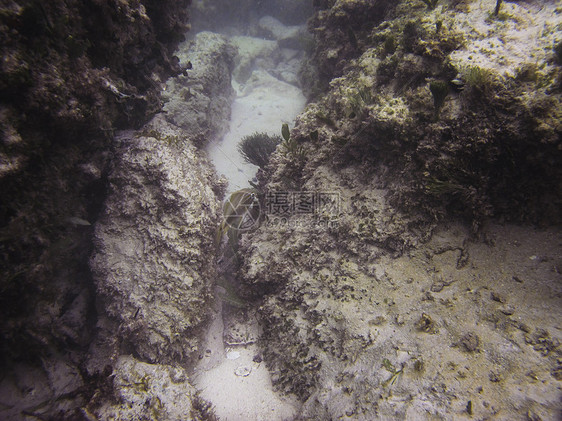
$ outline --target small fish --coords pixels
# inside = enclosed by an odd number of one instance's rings
[[[458,74],[457,75],[455,78],[456,79],[451,80],[450,83],[456,91],[460,91],[464,90],[465,84],[465,83],[462,79],[462,75]]]
[[[91,226],[91,223],[86,220],[83,219],[78,217],[71,217],[67,220],[70,224],[78,226]]]

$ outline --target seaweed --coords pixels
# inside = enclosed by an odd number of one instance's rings
[[[192,419],[197,420],[215,421],[219,419],[214,412],[214,408],[212,404],[201,397],[198,391],[192,398],[192,409],[190,415]]]
[[[282,126],[282,135],[285,140],[281,143],[282,151],[283,155],[290,155],[294,159],[298,161],[303,160],[306,156],[306,152],[303,147],[295,138],[290,136],[290,132],[288,126],[285,122]]]
[[[489,22],[493,20],[502,21],[506,21],[509,19],[513,19],[515,20],[513,16],[509,14],[504,12],[500,12],[501,6],[503,2],[503,0],[497,0],[496,5],[493,11],[494,12],[489,12],[489,15],[485,22]]]
[[[497,0],[496,5],[494,11],[494,16],[498,16],[501,7],[502,1],[503,0]]]
[[[383,44],[383,56],[385,57],[388,55],[392,55],[396,51],[397,45],[396,38],[392,35],[388,35],[385,39],[384,43]]]
[[[357,117],[362,118],[364,115],[368,105],[372,104],[372,95],[370,89],[367,87],[361,87],[356,89],[356,91],[348,96],[347,101],[349,105],[349,109],[347,111],[347,115],[349,118],[353,118]]]
[[[387,358],[383,358],[382,364],[386,370],[390,372],[392,374],[390,378],[383,382],[383,386],[392,386],[395,382],[399,376],[399,375],[403,373],[404,366],[403,366],[399,369],[397,369]]]
[[[441,109],[447,96],[449,92],[449,86],[447,82],[441,81],[434,81],[430,83],[429,88],[433,97],[436,114]]]
[[[558,64],[562,64],[562,41],[559,41],[553,48],[553,49],[555,53]]]
[[[291,138],[287,141],[285,141],[280,145],[282,146],[284,155],[289,155],[296,160],[303,160],[306,156],[306,152],[303,147],[303,146],[298,143],[295,138]]]
[[[404,25],[402,39],[401,43],[404,51],[409,53],[414,52],[415,48],[418,44],[421,38],[422,40],[423,29],[419,21],[411,20]]]
[[[263,169],[269,162],[270,156],[275,150],[279,143],[281,143],[281,138],[278,136],[272,136],[266,133],[260,132],[254,132],[256,133],[243,137],[237,148],[246,161]]]
[[[283,138],[285,141],[289,141],[290,137],[290,133],[289,128],[287,123],[284,123],[282,126],[282,134]]]
[[[493,84],[494,80],[492,73],[488,70],[477,66],[470,66],[461,70],[462,79],[466,84],[467,87],[474,93],[481,94],[485,94],[489,91]]]
[[[238,232],[248,230],[256,227],[259,222],[259,202],[257,198],[257,190],[249,188],[245,188],[232,193],[229,198],[225,203],[223,209],[223,220],[219,227],[216,236],[216,242],[217,246],[221,245],[224,238],[228,236],[231,247],[234,253],[236,252],[238,240]]]

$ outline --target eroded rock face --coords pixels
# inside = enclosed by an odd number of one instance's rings
[[[0,64],[0,226],[2,241],[0,256],[2,277],[0,302],[1,314],[2,355],[34,360],[42,349],[83,348],[91,340],[94,298],[87,263],[91,249],[92,224],[96,219],[106,194],[105,183],[111,138],[115,127],[140,126],[159,109],[161,82],[181,69],[171,55],[187,30],[187,0],[145,1],[39,1],[3,1],[0,10],[0,39],[3,60]]]
[[[210,165],[194,144],[203,143],[210,137],[218,135],[230,112],[232,56],[233,49],[222,36],[206,32],[197,35],[194,42],[179,52],[192,60],[191,77],[179,76],[168,82],[168,102],[161,113],[139,131],[121,133],[115,155],[114,167],[109,177],[110,191],[102,216],[96,225],[94,254],[90,262],[103,310],[116,324],[123,339],[122,349],[129,347],[140,359],[151,362],[188,362],[197,349],[199,329],[206,316],[211,298],[210,288],[214,278],[215,234],[218,225],[219,207],[217,196],[220,186]]]
[[[95,241],[96,249],[90,263],[104,311],[118,326],[124,340],[124,349],[130,346],[137,357],[150,362],[187,362],[197,349],[199,329],[206,316],[211,298],[210,289],[214,273],[215,246],[214,241],[219,215],[218,193],[220,189],[213,170],[196,146],[219,134],[230,112],[231,85],[230,78],[233,62],[233,47],[220,35],[204,32],[179,49],[180,57],[191,60],[192,66],[188,77],[181,75],[168,81],[164,111],[139,131],[121,133],[114,166],[109,178],[111,187],[102,217],[96,226]]]
[[[224,56],[214,56],[216,69],[203,69],[195,59],[193,73],[198,85],[191,90],[208,112],[181,123],[189,132],[169,122],[161,115],[144,125],[161,108],[161,91],[168,76],[181,75],[180,90],[188,83],[186,50],[180,60],[172,56],[187,30],[187,0],[149,1],[54,1],[49,3],[14,1],[2,2],[0,17],[2,44],[0,124],[2,143],[0,150],[1,232],[0,259],[2,268],[1,319],[0,328],[3,365],[0,395],[10,397],[0,411],[0,419],[24,419],[23,411],[45,419],[80,419],[87,415],[82,408],[94,397],[88,407],[93,411],[109,399],[127,399],[127,384],[112,380],[113,365],[124,352],[146,361],[187,362],[197,346],[197,330],[204,317],[213,270],[214,238],[218,208],[216,196],[220,191],[210,167],[192,143],[214,135],[228,113],[229,85],[222,96],[209,88],[223,89],[217,80],[230,81],[230,65]],[[116,371],[120,380],[128,369],[138,369],[135,364],[119,364]],[[172,418],[189,406],[188,395],[181,409],[163,409]],[[114,138],[114,128],[131,128]],[[210,76],[207,85],[198,77],[208,71]],[[213,94],[223,100],[219,105],[209,99]],[[155,365],[152,374],[166,369]],[[141,409],[135,406],[132,411],[136,417]]]
[[[218,219],[218,206],[213,187],[215,182],[213,173],[193,145],[184,141],[182,132],[157,119],[145,128],[146,132],[123,134],[119,139],[121,146],[116,152],[119,157],[110,176],[110,195],[102,215],[96,226],[95,240],[96,248],[91,264],[101,303],[108,315],[120,324],[120,332],[141,359],[152,362],[187,360],[197,346],[195,335],[206,314],[209,301],[215,251],[213,241]]]
[[[89,349],[88,373],[102,373],[106,364],[114,364],[112,389],[90,403],[89,408],[101,417],[152,419],[158,417],[173,419],[189,416],[195,419],[210,419],[210,409],[194,393],[181,367],[189,365],[198,354],[199,339],[213,301],[211,289],[215,279],[216,237],[220,212],[219,199],[224,191],[204,153],[196,146],[219,134],[230,112],[232,56],[233,48],[220,35],[203,33],[179,50],[179,56],[193,60],[189,76],[181,75],[168,81],[165,99],[169,101],[162,112],[140,130],[123,132],[118,136],[112,169],[109,175],[109,195],[95,228],[94,249],[90,266],[96,285],[99,320],[96,340]],[[181,373],[179,380],[172,373]]]
[[[397,2],[391,1],[382,1],[372,2],[368,0],[358,1],[319,1],[320,11],[313,16],[308,23],[309,29],[316,39],[316,48],[314,56],[319,72],[320,82],[323,86],[334,77],[341,76],[344,68],[350,59],[355,58],[361,54],[369,43],[368,36],[373,27],[384,20],[395,7]]]
[[[190,140],[198,146],[202,146],[212,138],[219,137],[228,126],[228,121],[230,114],[230,106],[234,96],[234,91],[231,85],[231,74],[234,67],[235,47],[222,36],[218,34],[206,31],[198,33],[192,41],[186,41],[180,45],[177,54],[181,62],[191,62],[191,68],[186,75],[169,79],[163,97],[166,102],[163,109],[169,122],[184,129]]]
[[[561,315],[559,308],[561,275],[557,270],[561,250],[556,238],[560,236],[560,230],[542,231],[526,227],[489,225],[482,233],[486,240],[471,241],[468,227],[457,225],[438,225],[431,240],[396,259],[371,244],[364,244],[359,252],[339,235],[323,230],[265,230],[253,239],[251,252],[245,256],[250,267],[245,276],[278,286],[277,290],[266,294],[257,315],[263,328],[264,357],[278,388],[305,398],[302,419],[334,419],[346,417],[359,420],[386,419],[422,419],[432,413],[445,418],[466,415],[468,405],[474,415],[487,416],[500,412],[514,418],[530,413],[551,420],[560,409],[560,335],[555,326]],[[520,403],[521,389],[526,391],[525,406]]]
[[[114,377],[114,386],[118,392],[116,397],[118,402],[114,404],[108,403],[94,412],[99,419],[129,420],[151,420],[156,419],[177,420],[184,419],[203,420],[212,419],[212,413],[207,403],[198,398],[196,391],[189,383],[187,373],[180,367],[142,363],[129,356],[124,356],[119,358],[115,366]]]
[[[468,415],[554,418],[559,409],[560,337],[555,320],[560,318],[559,229],[550,226],[561,220],[560,162],[560,68],[549,45],[555,45],[555,32],[546,30],[532,43],[519,35],[538,23],[554,29],[561,21],[550,11],[523,8],[512,2],[506,10],[513,15],[508,24],[486,20],[486,8],[492,10],[495,2],[477,1],[467,5],[446,4],[437,12],[416,1],[394,2],[374,28],[359,24],[354,34],[344,31],[347,23],[361,20],[385,2],[337,1],[309,22],[319,41],[315,55],[330,88],[298,117],[290,142],[276,151],[265,171],[259,174],[267,217],[259,229],[242,237],[244,260],[242,279],[248,297],[260,298],[259,318],[264,328],[265,359],[279,388],[305,397],[302,419],[422,419],[429,416],[448,418]],[[336,207],[311,209],[312,197],[299,198],[295,193],[336,193],[340,203]],[[538,221],[551,227],[547,230],[485,222],[490,215],[520,221]],[[480,53],[482,44],[498,37],[509,37],[512,45]],[[517,51],[531,51],[540,64],[530,70]],[[445,82],[445,98],[436,98],[439,86],[430,82]],[[298,207],[279,217],[294,198]],[[276,193],[293,195],[288,203],[276,198]],[[520,403],[520,389],[526,390],[526,404]]]

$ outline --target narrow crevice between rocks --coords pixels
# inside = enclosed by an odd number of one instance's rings
[[[255,18],[254,26],[246,28],[243,36],[234,26],[223,28],[226,38],[236,49],[232,79],[235,95],[233,100],[229,128],[223,136],[211,141],[206,150],[216,169],[228,182],[225,199],[226,210],[236,195],[244,194],[249,206],[256,206],[262,193],[254,190],[256,172],[263,171],[245,160],[237,149],[241,139],[251,134],[262,133],[272,136],[280,136],[283,123],[293,125],[294,119],[304,107],[306,100],[301,89],[302,73],[308,54],[301,42],[308,36],[304,25],[286,25],[270,15]],[[241,262],[237,253],[238,243],[248,230],[256,229],[260,219],[259,210],[257,216],[244,213],[244,217],[257,219],[243,222],[235,226],[226,218],[220,228],[223,240],[217,265],[217,278],[216,295],[219,300],[215,305],[213,318],[199,356],[200,360],[191,374],[194,386],[200,390],[200,395],[211,403],[217,416],[222,419],[262,419],[275,420],[294,419],[300,404],[296,396],[281,394],[275,390],[263,357],[261,340],[262,330],[256,313],[263,291],[245,292],[237,277]]]

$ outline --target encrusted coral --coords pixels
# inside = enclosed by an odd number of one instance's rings
[[[123,356],[116,362],[113,377],[114,398],[117,402],[107,402],[99,408],[83,409],[91,417],[95,415],[101,419],[130,420],[160,420],[183,419],[187,418],[195,420],[216,420],[209,403],[202,400],[198,395],[194,387],[189,384],[187,374],[183,368],[178,366],[142,363],[129,356]]]
[[[315,55],[326,89],[298,118],[290,136],[308,151],[299,165],[277,152],[259,179],[265,191],[333,192],[340,198],[334,225],[329,225],[316,214],[288,213],[285,224],[266,223],[243,239],[241,249],[244,258],[241,280],[248,297],[263,296],[258,315],[264,326],[264,354],[279,388],[305,396],[302,417],[372,419],[425,418],[429,411],[445,418],[468,412],[491,415],[493,405],[518,414],[540,412],[547,418],[561,408],[555,383],[560,364],[551,356],[538,357],[527,348],[519,327],[513,328],[514,301],[526,302],[525,293],[508,285],[516,264],[543,288],[533,297],[533,312],[524,313],[536,324],[542,324],[541,302],[556,307],[549,290],[550,275],[542,277],[537,263],[529,263],[530,250],[543,240],[558,250],[556,228],[540,234],[532,229],[483,225],[490,217],[548,224],[562,221],[560,110],[559,70],[552,51],[557,36],[550,31],[557,26],[551,6],[530,12],[516,3],[503,4],[505,11],[517,15],[517,19],[486,21],[495,1],[441,2],[432,10],[417,0],[407,0],[390,4],[355,1],[326,2],[309,24],[318,41]],[[544,364],[544,384],[524,382],[532,393],[552,388],[545,406],[535,399],[521,412],[506,403],[519,401],[519,379],[526,375],[518,368],[523,361],[536,368]],[[491,285],[503,285],[510,298],[501,304],[481,292]],[[540,21],[547,27],[533,42],[522,38],[520,32]],[[481,381],[486,392],[477,399],[463,387]],[[377,6],[382,9],[369,30],[360,23]],[[500,330],[516,341],[504,354]],[[520,51],[533,52],[537,67],[522,66],[527,60]],[[509,263],[503,266],[502,253],[510,253]],[[463,402],[452,403],[450,395],[462,396]],[[478,363],[464,365],[467,355]],[[517,235],[517,247],[508,246]],[[442,378],[432,376],[436,366]],[[348,23],[359,23],[349,32]]]

